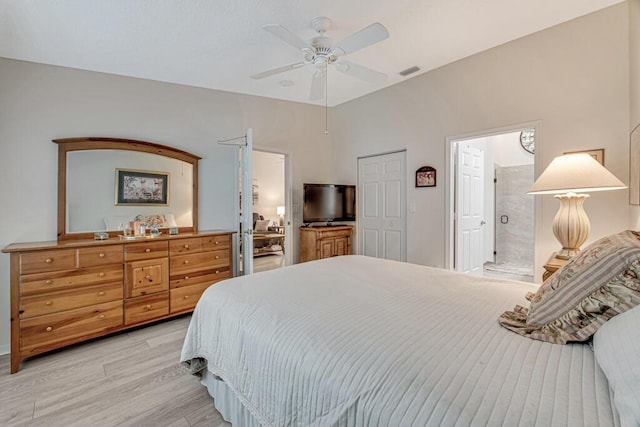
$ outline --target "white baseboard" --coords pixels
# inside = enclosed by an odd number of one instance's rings
[[[4,345],[0,345],[0,355],[10,354],[10,345],[8,344]]]

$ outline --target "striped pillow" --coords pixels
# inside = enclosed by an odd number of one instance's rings
[[[564,344],[569,341],[586,341],[610,318],[640,304],[640,233],[628,230],[596,241],[572,259],[543,284],[532,298],[529,309],[518,307],[512,312],[506,312],[501,315],[499,321],[505,327],[527,337],[555,343]]]

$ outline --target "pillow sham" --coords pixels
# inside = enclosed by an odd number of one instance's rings
[[[618,412],[622,426],[640,426],[640,305],[612,319],[601,327],[594,335],[593,344],[596,361],[606,376],[613,393],[613,402]]]
[[[610,318],[640,304],[640,233],[629,230],[601,239],[591,244],[572,259],[541,285],[537,293],[530,298],[531,303],[529,309],[519,306],[512,311],[504,312],[499,319],[500,324],[508,329],[527,337],[559,344],[565,344],[570,341],[586,341]]]
[[[269,220],[257,220],[255,224],[255,231],[268,231],[268,227],[270,222]]]
[[[160,228],[177,227],[173,214],[157,214],[147,215],[139,214],[134,217],[134,221],[139,221],[144,223],[148,227],[155,225]]]

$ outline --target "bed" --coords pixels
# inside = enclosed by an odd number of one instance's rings
[[[181,356],[208,389],[222,415],[235,426],[437,426],[441,425],[602,426],[620,425],[607,379],[595,360],[592,348],[586,343],[559,345],[525,338],[500,326],[496,320],[505,309],[524,302],[525,293],[537,291],[536,284],[468,276],[445,270],[360,256],[345,256],[310,262],[221,282],[205,291],[192,317]]]

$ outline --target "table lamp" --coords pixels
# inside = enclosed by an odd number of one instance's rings
[[[276,213],[279,217],[279,222],[280,226],[283,226],[284,224],[284,218],[285,210],[285,206],[277,206]]]
[[[590,230],[590,223],[583,206],[584,200],[590,196],[584,192],[602,191],[622,189],[627,188],[624,184],[589,154],[583,153],[565,155],[556,157],[536,180],[528,194],[553,194],[560,202],[560,207],[554,219],[553,226],[553,233],[563,247],[555,256],[562,259],[568,259],[574,256],[580,250],[580,246],[587,240]]]

